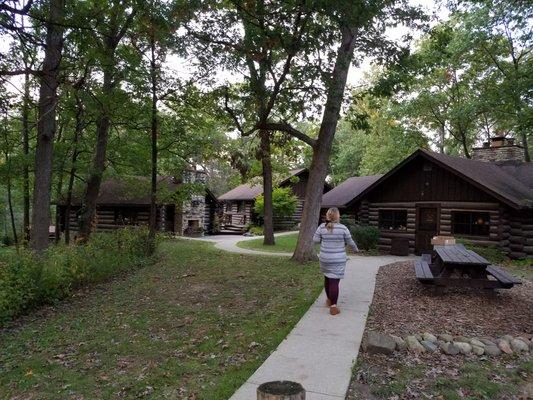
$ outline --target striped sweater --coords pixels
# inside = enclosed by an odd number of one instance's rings
[[[320,250],[319,259],[322,264],[345,264],[347,259],[345,248],[348,244],[354,251],[358,251],[357,245],[353,240],[347,227],[339,223],[334,223],[333,230],[329,232],[324,223],[319,226],[314,235],[313,242],[320,243]]]

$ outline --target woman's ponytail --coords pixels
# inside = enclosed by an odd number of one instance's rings
[[[334,223],[338,223],[340,219],[340,213],[338,209],[339,208],[333,207],[329,209],[328,210],[326,214],[326,222],[325,226],[328,231],[332,232],[334,227]]]

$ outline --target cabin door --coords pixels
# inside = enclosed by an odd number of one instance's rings
[[[439,208],[434,206],[417,206],[416,213],[415,252],[418,256],[422,253],[430,253],[432,250],[431,239],[438,234]]]

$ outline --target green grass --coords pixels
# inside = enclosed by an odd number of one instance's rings
[[[449,365],[445,367],[431,363],[421,362],[416,364],[397,362],[392,362],[387,366],[381,365],[378,371],[372,361],[360,362],[354,371],[356,375],[360,369],[367,369],[374,372],[369,376],[370,393],[377,399],[401,398],[414,392],[422,393],[428,398],[441,398],[449,400],[514,398],[513,395],[517,395],[533,377],[533,363],[532,359],[524,359],[510,360],[506,361],[495,359],[480,360],[475,362],[466,362],[457,366]],[[359,394],[353,393],[346,399],[353,400],[362,398]],[[435,375],[436,367],[439,372]]]
[[[267,246],[263,245],[263,238],[253,239],[249,240],[245,240],[237,243],[237,246],[242,248],[259,251],[278,252],[283,252],[292,253],[296,247],[298,232],[280,236],[275,237],[275,245],[271,246]]]
[[[19,326],[0,331],[0,398],[64,399],[69,398],[124,398],[171,399],[180,398],[217,400],[228,398],[268,356],[305,312],[319,293],[321,284],[316,264],[298,265],[284,258],[247,256],[222,252],[205,243],[188,241],[166,241],[158,249],[159,262],[98,286],[51,310],[44,310],[19,322]]]
[[[254,250],[258,251],[275,252],[280,252],[293,253],[296,247],[298,233],[296,233],[279,236],[275,238],[275,246],[267,246],[263,245],[263,238],[254,239],[241,241],[237,243],[237,246],[246,249]],[[371,256],[380,254],[376,248],[371,250],[363,251],[357,254],[362,255],[367,255]],[[320,245],[319,247],[318,243],[315,247],[318,253]]]

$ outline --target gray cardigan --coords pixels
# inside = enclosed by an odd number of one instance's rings
[[[319,259],[322,264],[345,264],[347,259],[345,248],[348,244],[354,251],[358,251],[358,248],[351,235],[347,227],[339,223],[334,223],[333,230],[329,232],[324,223],[322,223],[315,232],[313,239],[313,243],[320,243],[320,250]]]

